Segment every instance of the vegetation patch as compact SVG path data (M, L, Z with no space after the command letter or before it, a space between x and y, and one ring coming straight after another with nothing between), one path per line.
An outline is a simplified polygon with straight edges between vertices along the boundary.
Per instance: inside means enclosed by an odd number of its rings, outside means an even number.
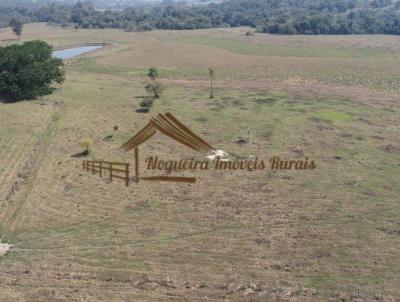
M239 37L235 38L216 37L199 35L200 36L186 36L177 38L169 37L161 38L174 42L187 43L211 46L222 49L241 54L263 56L294 57L322 57L345 58L349 58L353 57L358 58L377 58L388 55L396 54L389 50L385 49L338 47L333 48L315 47L307 47L275 45L271 45L264 43L254 43Z
M260 98L255 100L256 103L261 105L264 104L268 105L272 105L279 100L274 98L269 97L267 98Z
M351 115L348 114L344 112L337 111L331 110L326 110L328 111L323 111L315 113L314 116L315 118L320 119L331 122L347 122L351 120Z

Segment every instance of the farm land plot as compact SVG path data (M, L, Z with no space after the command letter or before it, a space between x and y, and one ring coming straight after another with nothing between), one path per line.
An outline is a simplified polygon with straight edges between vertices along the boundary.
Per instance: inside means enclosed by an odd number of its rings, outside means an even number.
M400 39L388 36L319 37L254 35L246 38L246 28L173 32L126 33L116 30L69 30L30 23L22 39L40 38L58 47L91 42L112 43L103 49L66 62L67 79L63 86L64 106L56 105L60 98L59 91L46 98L46 105L29 101L12 104L0 104L0 158L2 241L13 245L13 249L0 259L1 296L14 301L81 301L131 301L186 301L203 300L262 301L272 297L316 301L347 298L360 294L362 299L378 297L389 301L399 296L400 271L398 266L400 177L398 173L400 161L399 55ZM123 153L119 147L145 125L152 116L169 111L214 146L238 157L314 159L318 168L311 171L236 171L228 174L220 171L194 172L199 181L194 185L143 182L125 187L123 182L114 182L83 172L81 160L70 156L83 151L79 143L85 139L93 140L93 152L87 160L108 160L133 163L133 153ZM146 70L149 66L157 66L166 91L147 115L135 112L143 96ZM149 155L203 158L157 134L141 148L141 154ZM29 166L29 175L18 188L10 204L4 196L18 178L24 161L36 146L40 149L36 164ZM207 67L213 65L217 71L215 99L209 100ZM250 138L247 144L236 144L240 138ZM0 39L7 39L11 34L3 30ZM35 144L39 137L45 137L40 145ZM103 139L111 134L113 139L109 141Z

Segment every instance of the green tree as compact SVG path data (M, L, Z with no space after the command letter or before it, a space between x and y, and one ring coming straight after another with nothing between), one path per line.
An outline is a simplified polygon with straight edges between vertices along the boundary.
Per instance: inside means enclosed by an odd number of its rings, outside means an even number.
M213 89L213 82L215 78L215 67L209 67L208 69L208 73L210 80L210 99L213 99L214 98Z
M15 16L11 18L9 25L14 33L14 34L18 36L18 38L19 40L22 33L23 29L23 24L21 20L17 17L15 17Z
M0 47L0 95L10 101L25 99L31 99L52 93L54 89L51 84L60 83L64 80L64 72L62 68L63 64L61 59L52 58L52 47L43 41L36 40L27 42L20 45L16 44L4 47Z
M158 77L159 76L158 73L158 69L154 67L152 67L148 69L148 71L147 76L153 81L155 81Z

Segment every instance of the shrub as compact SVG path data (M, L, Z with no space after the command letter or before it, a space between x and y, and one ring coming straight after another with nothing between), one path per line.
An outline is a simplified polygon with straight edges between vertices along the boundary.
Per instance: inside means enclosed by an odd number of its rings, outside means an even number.
M85 151L84 151L86 155L88 155L92 153L93 151L93 141L90 139L85 139L81 141L80 144L84 149L85 147Z
M162 93L164 90L164 89L163 85L159 82L154 82L147 84L145 87L146 91L150 94L154 96L154 98L160 98Z
M154 102L154 98L150 97L147 97L143 99L140 104L141 107L150 108L152 107Z

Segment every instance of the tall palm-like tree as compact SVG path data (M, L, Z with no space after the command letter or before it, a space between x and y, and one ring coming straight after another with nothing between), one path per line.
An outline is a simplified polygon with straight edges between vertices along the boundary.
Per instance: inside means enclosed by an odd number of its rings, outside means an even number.
M153 81L155 81L158 77L158 69L154 67L152 67L148 69L148 71L147 76Z
M215 78L215 67L209 67L208 70L208 72L210 80L210 99L213 99L214 98L213 89L213 82Z
M23 24L21 20L17 17L15 16L11 18L9 25L14 33L14 34L18 36L18 40L19 40L23 30Z

